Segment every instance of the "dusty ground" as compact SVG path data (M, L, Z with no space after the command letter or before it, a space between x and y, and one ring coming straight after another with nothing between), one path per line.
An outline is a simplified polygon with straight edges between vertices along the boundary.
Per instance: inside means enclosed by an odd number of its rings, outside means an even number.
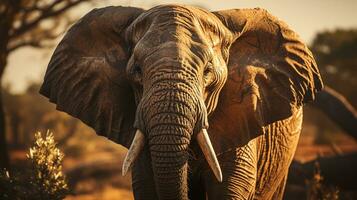
M340 134L338 140L334 141L329 144L315 144L314 141L315 136L312 134L306 133L302 135L301 136L299 142L298 147L295 154L294 159L301 162L307 162L315 159L318 157L325 157L346 154L356 152L357 152L357 143L354 139L349 136L342 134Z

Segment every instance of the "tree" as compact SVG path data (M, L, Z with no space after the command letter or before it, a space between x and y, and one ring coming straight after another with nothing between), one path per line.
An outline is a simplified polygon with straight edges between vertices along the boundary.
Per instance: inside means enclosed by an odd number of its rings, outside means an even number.
M318 33L315 37L312 43L311 48L316 59L325 84L331 86L347 98L351 102L354 107L357 107L357 94L355 90L357 87L357 79L354 77L357 77L357 58L356 54L357 50L357 29L343 30L345 29L337 29L333 31L326 31Z
M62 33L62 30L71 23L71 19L66 15L64 15L68 10L84 2L87 2L91 0L1 0L0 3L0 168L9 168L9 158L7 149L5 121L2 98L2 89L1 84L4 70L7 64L7 59L10 53L22 47L29 46L37 48L42 48L47 46Z

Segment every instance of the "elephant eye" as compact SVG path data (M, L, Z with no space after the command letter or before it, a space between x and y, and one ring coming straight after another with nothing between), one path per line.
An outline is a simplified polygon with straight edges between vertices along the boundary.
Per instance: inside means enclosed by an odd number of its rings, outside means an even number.
M213 64L210 62L208 62L206 66L204 71L203 76L204 83L206 87L210 85L212 83L213 79L214 78L212 74L214 69L213 68Z
M212 72L213 68L212 62L208 62L205 68L204 72L204 76L207 76L208 75Z
M140 65L135 64L131 67L130 72L130 76L133 81L136 82L140 83L141 81L142 74L142 70L140 66Z
M137 74L141 75L142 73L141 67L139 65L135 64L133 67L133 70L134 74Z

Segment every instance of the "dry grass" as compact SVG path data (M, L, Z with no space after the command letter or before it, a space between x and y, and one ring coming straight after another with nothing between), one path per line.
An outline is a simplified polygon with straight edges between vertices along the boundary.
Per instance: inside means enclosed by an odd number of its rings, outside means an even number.
M312 179L307 181L306 185L307 187L307 200L338 200L339 198L339 189L336 187L332 186L328 186L324 184L324 179L322 175L321 174L320 167L318 162L315 162L315 167L314 174Z

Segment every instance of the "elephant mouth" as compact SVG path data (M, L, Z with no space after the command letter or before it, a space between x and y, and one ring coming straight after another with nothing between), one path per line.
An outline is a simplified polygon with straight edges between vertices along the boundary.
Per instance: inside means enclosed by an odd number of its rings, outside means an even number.
M197 135L196 138L197 142L199 145L204 155L206 160L218 181L221 182L223 178L220 166L214 150L210 140L206 129L202 129ZM122 166L122 174L124 177L131 168L135 160L136 160L144 146L145 142L145 137L143 133L138 129L137 130L132 143L127 153Z

